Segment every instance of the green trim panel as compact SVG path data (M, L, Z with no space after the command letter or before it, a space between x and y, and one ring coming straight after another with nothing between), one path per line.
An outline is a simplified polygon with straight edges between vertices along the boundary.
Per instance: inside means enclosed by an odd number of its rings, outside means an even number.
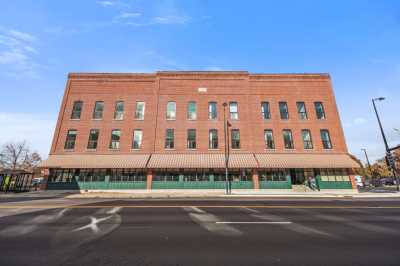
M50 190L94 190L99 189L103 190L112 189L146 189L146 182L142 181L140 182L68 182L64 182L48 183L47 185L47 189Z
M319 188L322 189L352 189L352 183L347 181L319 181Z
M217 181L213 182L209 181L185 181L187 182L181 181L153 181L152 184L152 189L225 189L225 181ZM236 182L232 182L232 189L252 189L253 187L253 182L251 181L238 181Z
M260 189L291 189L292 187L291 182L289 181L261 181L259 182L260 186Z

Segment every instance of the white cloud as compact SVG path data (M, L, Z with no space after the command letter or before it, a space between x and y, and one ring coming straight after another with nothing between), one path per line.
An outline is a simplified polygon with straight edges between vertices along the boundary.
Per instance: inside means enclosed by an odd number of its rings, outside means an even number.
M35 46L37 43L37 38L31 34L11 29L12 30L6 30L0 27L0 66L2 66L1 72L11 75L20 76L28 76L33 77L37 76L36 71L39 65L34 62L34 56L39 53Z
M26 33L15 30L9 30L8 33L11 36L22 41L30 43L35 41L36 39L36 37L31 35L31 34Z
M1 145L10 141L15 142L26 140L29 144L32 150L37 150L43 157L47 157L50 148L56 122L56 117L52 115L44 114L11 113L4 112L0 112L0 123L2 127L0 134Z
M116 4L116 2L108 1L97 1L98 4L105 7L110 6L112 6Z
M124 12L122 13L117 17L120 18L124 19L129 18L136 18L141 16L141 13L134 12L136 13L128 12Z
M126 8L130 6L127 2L114 0L104 0L100 1L97 1L97 4L103 7L109 8L107 7L122 8Z
M184 24L190 22L191 18L190 16L182 15L183 16L173 15L167 15L163 16L158 16L153 18L152 21L153 24Z

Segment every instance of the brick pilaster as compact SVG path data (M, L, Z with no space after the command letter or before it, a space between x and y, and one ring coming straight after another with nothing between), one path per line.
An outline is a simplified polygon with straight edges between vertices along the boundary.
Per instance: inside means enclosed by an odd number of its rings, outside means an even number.
M254 190L258 190L259 188L259 181L258 172L254 169L252 173L253 187Z
M152 182L153 174L151 170L148 170L147 175L147 184L146 186L147 190L151 190L152 188Z

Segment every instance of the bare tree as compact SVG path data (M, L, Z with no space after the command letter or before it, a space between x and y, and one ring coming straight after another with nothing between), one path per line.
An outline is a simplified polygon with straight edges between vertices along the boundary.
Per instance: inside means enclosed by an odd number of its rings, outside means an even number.
M40 155L36 152L31 153L29 147L25 141L15 143L13 142L5 144L0 152L0 167L5 168L12 170L26 170L31 169L35 167L39 164L41 160Z

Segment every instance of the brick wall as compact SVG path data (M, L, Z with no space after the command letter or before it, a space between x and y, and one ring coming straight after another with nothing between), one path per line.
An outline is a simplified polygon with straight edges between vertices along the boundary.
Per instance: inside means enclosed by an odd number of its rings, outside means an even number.
M346 153L347 149L329 76L316 74L282 75L267 74L253 75L246 72L158 72L154 74L70 74L68 80L50 154L90 153L105 154L121 153L184 152L224 152L223 125L223 102L238 101L239 120L231 121L232 127L240 129L241 143L240 152L265 152L263 131L268 128L274 130L276 150L267 152L324 152L320 137L320 129L329 129L334 149L326 152ZM86 151L90 128L101 130L97 151ZM68 129L78 129L78 135L74 151L63 151ZM175 128L175 149L166 151L163 146L166 128ZM108 150L112 129L121 129L121 142L119 151ZM314 149L310 151L304 151L301 136L301 129L310 129L312 134ZM186 150L186 131L193 128L197 130L197 150ZM287 151L283 147L282 129L291 129L294 137L294 150ZM208 146L208 129L218 129L219 150L209 151ZM133 129L143 129L142 149L138 151L131 149ZM146 101L145 121L134 120L135 101ZM105 104L103 119L99 121L91 119L95 102L102 100ZM124 121L113 120L115 102L122 99L125 104ZM70 119L73 103L77 100L83 101L83 108L81 119L76 121ZM177 116L175 121L166 121L166 106L168 101L176 101ZM280 119L278 101L287 101L289 106L290 118L287 122ZM298 119L296 101L305 101L309 119L305 121ZM317 120L315 116L314 101L323 102L327 120ZM197 120L191 121L187 119L187 103L194 100L197 104ZM271 120L265 121L261 118L261 101L269 101L272 115ZM213 121L208 120L208 101L217 101L218 120ZM207 92L199 92L198 87L207 88ZM229 115L229 108L227 108L227 118Z

